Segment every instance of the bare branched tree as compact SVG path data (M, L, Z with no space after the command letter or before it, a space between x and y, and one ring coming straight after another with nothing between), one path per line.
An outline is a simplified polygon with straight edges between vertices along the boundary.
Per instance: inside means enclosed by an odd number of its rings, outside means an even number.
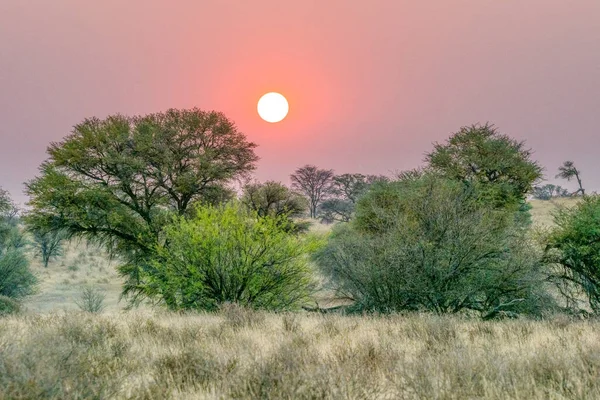
M334 170L320 169L313 165L306 165L299 168L290 176L292 183L292 188L302 193L308 198L309 204L310 218L316 218L317 214L317 209L322 202L331 192L334 174Z
M581 177L581 171L576 168L573 161L565 161L559 168L559 174L556 175L556 178L560 178L565 179L570 182L574 178L576 179L579 186L579 189L572 194L575 195L581 193L582 196L585 196L585 190L582 185Z

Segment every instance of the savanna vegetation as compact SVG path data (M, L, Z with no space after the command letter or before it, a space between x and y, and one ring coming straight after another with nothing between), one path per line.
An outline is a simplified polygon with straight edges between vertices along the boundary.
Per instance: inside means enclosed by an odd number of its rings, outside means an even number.
M600 309L600 197L583 189L580 170L570 160L559 167L559 177L577 181L579 188L574 192L542 182L544 170L526 145L488 124L463 127L442 143L435 143L420 167L388 176L343 173L306 164L290 174L291 184L251 181L258 158L251 143L224 114L193 109L130 117L121 115L86 119L61 141L50 145L39 175L25 184L31 202L20 212L6 191L0 191L0 356L0 398L592 398L600 395L596 316ZM60 283L64 288L76 282L80 290L71 302L80 310L39 316L27 309L28 300L43 295L51 278L68 274ZM540 224L534 211L568 196L570 207L558 206L548 222ZM118 287L123 315L115 314ZM73 249L89 247L74 258ZM532 216L531 196L538 199ZM102 267L105 277L93 275Z

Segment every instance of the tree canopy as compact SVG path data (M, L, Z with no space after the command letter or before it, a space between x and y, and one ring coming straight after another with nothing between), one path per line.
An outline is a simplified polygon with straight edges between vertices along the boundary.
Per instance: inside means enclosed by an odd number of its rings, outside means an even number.
M330 193L334 175L334 170L321 169L313 165L306 165L297 169L290 177L292 184L292 188L300 192L306 196L309 202L309 210L311 218L316 218L319 205L325 200Z
M541 291L540 258L526 238L524 230L516 225L511 211L492 207L480 201L475 188L465 186L459 182L432 175L425 175L421 177L374 185L368 193L358 201L355 219L349 224L336 227L328 245L317 256L316 260L339 292L354 301L357 309L385 312L405 310L427 310L439 313L452 313L469 310L481 313L482 318L492 318L503 312L535 312Z
M526 147L524 142L513 139L506 135L500 133L492 124L465 126L454 134L443 144L435 143L433 151L427 154L426 161L431 169L451 179L459 180L471 185L481 186L479 190L481 198L497 206L504 206L523 202L527 193L531 192L533 185L542 177L542 168L537 162L532 160L532 151Z
M71 134L60 142L51 144L48 149L49 159L42 164L39 176L27 183L31 209L26 218L32 228L44 231L64 231L70 236L82 236L105 245L107 249L131 260L144 257L152 251L160 240L164 226L171 220L171 214L185 215L191 205L198 202L210 203L219 202L227 198L227 184L250 173L258 159L254 152L255 144L247 141L245 137L224 114L212 111L171 109L166 112L134 117L115 115L102 119L90 118L75 126ZM135 276L135 268L125 273Z

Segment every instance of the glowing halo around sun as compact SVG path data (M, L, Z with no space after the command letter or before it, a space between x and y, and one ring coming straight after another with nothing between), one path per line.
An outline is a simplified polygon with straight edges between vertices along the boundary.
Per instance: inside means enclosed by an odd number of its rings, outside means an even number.
M260 117L264 120L271 123L276 123L282 121L287 116L289 109L288 103L285 97L279 93L275 92L271 92L263 95L258 101L257 110Z

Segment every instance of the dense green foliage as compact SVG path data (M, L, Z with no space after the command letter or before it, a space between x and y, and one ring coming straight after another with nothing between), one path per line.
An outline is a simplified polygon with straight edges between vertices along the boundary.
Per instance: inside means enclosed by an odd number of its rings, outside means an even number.
M27 295L32 293L36 282L36 279L29 269L29 263L25 255L24 250L25 240L17 225L16 214L16 207L6 192L0 189L0 297L4 297L14 299L19 299ZM13 303L7 300L2 300L4 312L14 308Z
M559 286L570 300L576 300L579 293L585 294L592 310L600 312L600 195L585 196L573 209L564 209L557 213L555 217L556 227L550 236L548 243L548 260L561 266L561 270L557 275Z
M307 254L315 243L307 237L297 237L286 228L287 216L258 216L235 204L217 207L199 207L192 218L180 218L166 230L166 245L157 249L158 257L143 272L140 278L139 288L144 296L165 303L169 309L193 309L214 310L222 303L236 303L244 306L274 310L295 308L306 299L312 284L312 272L308 263Z
M426 161L432 170L454 180L458 180L477 187L480 198L497 207L503 207L522 204L535 183L542 175L542 169L540 165L531 159L532 151L526 148L524 142L520 142L500 133L490 124L464 127L450 137L445 144L434 144L434 150L426 156Z
M326 248L317 255L317 260L325 274L332 280L339 292L354 300L358 309L383 311L428 310L440 313L453 313L466 310L478 311L485 318L492 318L500 313L537 312L541 283L539 257L529 244L523 229L514 223L513 212L495 208L481 203L475 188L465 187L462 183L430 175L421 177L377 184L358 202L355 219L350 224L336 228Z
M52 143L48 150L50 158L41 167L41 175L28 183L27 190L31 198L27 221L33 229L48 231L64 230L69 236L81 236L100 243L129 262L128 277L125 293L136 290L138 268L133 266L145 264L162 238L163 227L171 220L171 214L184 215L193 203L220 203L232 194L226 185L233 179L244 176L254 169L256 158L254 147L222 113L193 110L175 110L144 116L129 117L121 115L110 116L103 120L90 118L75 126L73 132L59 143Z

